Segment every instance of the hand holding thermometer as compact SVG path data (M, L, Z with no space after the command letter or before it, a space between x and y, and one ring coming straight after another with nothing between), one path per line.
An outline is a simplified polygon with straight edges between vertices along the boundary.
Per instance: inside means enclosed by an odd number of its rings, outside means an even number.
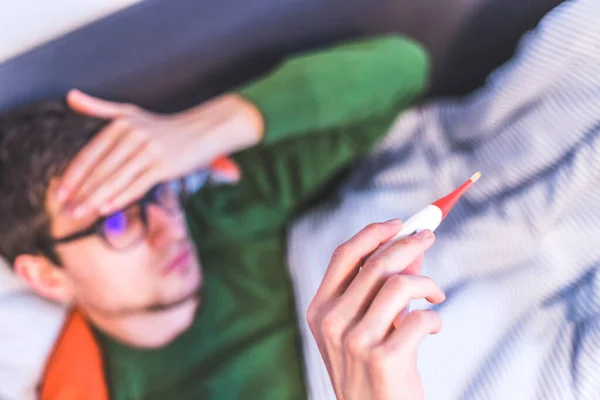
M425 207L403 223L403 227L400 232L387 242L382 245L367 258L373 257L384 251L397 241L426 229L433 231L438 227L445 218L456 203L471 186L481 177L481 173L478 172L473 175L464 183L454 191L446 196L439 199L433 203Z

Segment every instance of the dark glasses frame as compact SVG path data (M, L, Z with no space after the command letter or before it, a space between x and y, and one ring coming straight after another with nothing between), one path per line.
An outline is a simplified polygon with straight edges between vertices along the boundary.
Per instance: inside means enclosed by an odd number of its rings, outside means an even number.
M53 247L60 244L68 243L94 235L101 237L106 244L113 249L118 250L123 250L128 248L137 243L146 236L148 229L147 207L151 204L157 205L171 213L167 206L161 202L158 192L162 189L174 184L178 185L178 191L177 196L180 206L183 207L189 196L187 192L184 180L174 180L159 184L155 186L141 198L125 207L119 211L110 215L98 218L91 226L82 230L60 238L50 238L47 244ZM123 247L115 247L106 236L105 229L105 222L119 212L123 212L134 207L140 207L140 216L143 228L139 237Z

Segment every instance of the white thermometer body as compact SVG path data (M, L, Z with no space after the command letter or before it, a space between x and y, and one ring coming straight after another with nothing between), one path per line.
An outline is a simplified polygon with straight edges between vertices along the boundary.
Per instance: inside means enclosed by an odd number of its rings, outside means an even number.
M376 249L367 259L374 257L387 249L396 242L406 237L411 236L423 230L427 229L433 231L441 224L443 217L442 210L434 205L428 205L404 222L401 231L388 241Z

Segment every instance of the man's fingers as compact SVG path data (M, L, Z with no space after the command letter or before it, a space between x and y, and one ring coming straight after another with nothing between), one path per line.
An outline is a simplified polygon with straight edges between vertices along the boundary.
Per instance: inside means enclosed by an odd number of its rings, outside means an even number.
M433 280L427 277L401 274L403 275L394 275L387 279L371 304L363 318L356 328L357 331L361 331L369 337L370 343L377 343L383 339L387 334L392 326L395 319L412 300L423 298L434 304L439 304L445 300L445 294Z
M383 243L392 238L402 227L402 222L398 220L394 220L386 222L370 224L336 249L332 257L324 278L307 311L307 319L313 333L318 337L326 337L328 342L340 342L342 333L351 318L347 317L345 310L329 309L330 305L337 300L357 274L364 259ZM361 299L354 299L360 302Z
M402 271L403 274L410 275L421 275L422 271L423 264L424 258L424 254L420 254L417 258L404 269Z
M65 203L76 195L84 180L89 176L92 171L111 150L116 146L123 135L128 131L128 127L118 121L114 121L95 136L74 159L70 164L63 176L57 194L58 202Z
M79 113L105 119L111 119L135 110L135 106L127 104L108 101L95 97L91 96L74 89L67 94L67 101L70 107L75 111Z
M156 182L156 178L154 177L152 168L148 168L137 175L131 172L134 170L123 171L123 174L115 179L114 184L110 192L117 194L102 205L100 211L102 215L107 215L117 211L132 203L134 201L140 198L149 191ZM124 188L121 190L118 188Z
M383 243L392 238L402 227L402 222L398 220L393 220L385 223L375 223L367 226L349 240L337 248L332 257L324 278L318 291L317 296L324 296L327 298L336 297L345 291L347 287L357 273L363 260Z
M139 142L134 135L126 135L110 153L95 166L73 198L70 202L70 206L76 208L81 206L85 209L96 207L103 203L108 198L105 196L114 197L113 193L104 193L108 187L113 186L112 181L114 177L119 176L121 170L133 169L127 174L139 173L146 169L149 163L147 155L144 154L144 148ZM138 171L134 171L137 167Z
M419 345L426 336L430 334L435 334L440 332L442 327L441 319L435 311L429 310L416 310L409 313L402 323L391 333L382 346L389 352L399 352L409 354L414 354L417 350Z
M411 264L426 250L434 243L434 235L429 231L424 231L424 234L405 238L395 243L383 252L375 257L371 257L364 265L361 271L355 277L341 296L336 306L342 319L359 319L365 313L387 278L400 273Z

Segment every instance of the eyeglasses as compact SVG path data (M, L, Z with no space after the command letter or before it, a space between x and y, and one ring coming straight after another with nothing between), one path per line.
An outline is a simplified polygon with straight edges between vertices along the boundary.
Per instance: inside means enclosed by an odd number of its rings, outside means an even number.
M61 238L51 239L50 245L57 245L72 242L93 235L98 235L111 247L117 250L122 250L130 247L145 239L148 231L148 206L152 204L157 205L172 215L183 213L182 204L188 199L188 192L182 180L174 180L154 186L144 197L121 210L105 217L100 218L88 228Z

